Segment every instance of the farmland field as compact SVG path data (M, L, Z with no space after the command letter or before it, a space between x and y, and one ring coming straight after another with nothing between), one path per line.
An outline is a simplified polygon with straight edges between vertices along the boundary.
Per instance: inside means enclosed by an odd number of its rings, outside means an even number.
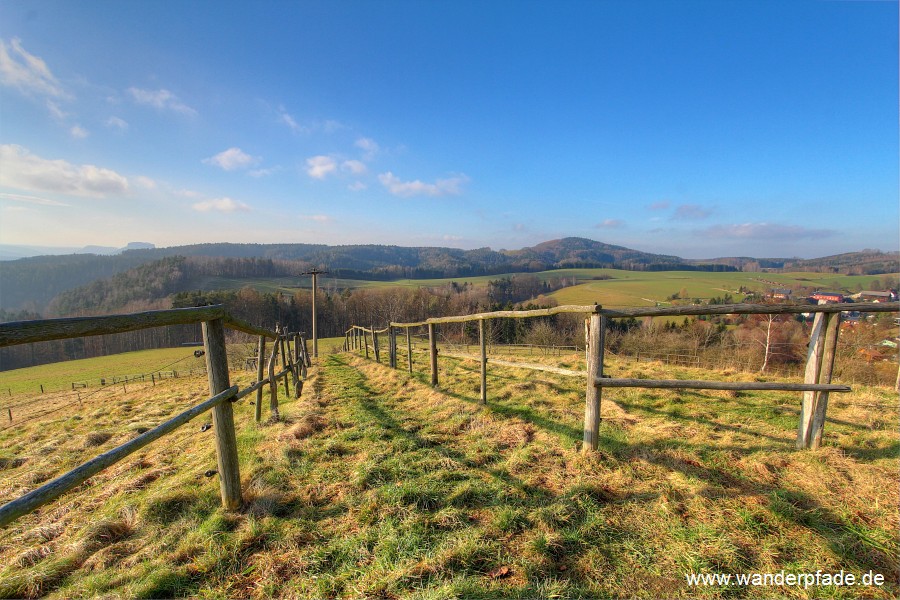
M235 405L244 504L236 514L220 509L217 477L203 474L216 466L211 433L201 431L203 416L92 478L88 483L0 531L0 596L255 597L772 597L895 597L898 592L896 481L899 448L896 396L889 388L863 387L832 397L822 450L795 451L799 394L768 392L698 392L627 389L604 392L599 452L581 455L584 380L508 367L489 366L487 406L480 406L477 362L441 357L441 388L428 386L426 355L415 354L415 375L344 353L323 352L298 401L280 394L282 421L253 423L252 396ZM108 394L37 420L0 429L0 500L5 502L202 400L207 394L205 376L109 389ZM854 588L689 586L685 577L700 573L839 572L882 574L888 583ZM753 376L611 360L608 372L622 377L739 379ZM526 359L582 370L583 354ZM163 356L149 354L137 372L155 369ZM245 386L254 375L236 369L231 380Z
M737 302L744 296L736 291L742 286L753 291L763 292L774 287L788 287L796 285L832 290L854 290L860 286L865 290L878 276L856 276L816 273L779 273L672 271L651 272L610 269L560 269L529 274L543 281L555 279L575 279L578 284L557 291L551 294L561 304L591 304L595 302L609 306L643 306L665 301L668 297L685 289L692 298L715 298L730 292ZM322 289L354 289L396 287L438 287L447 285L451 282L468 283L477 288L485 288L490 281L515 274L435 279L403 279L391 281L373 281L320 277L319 282ZM207 278L199 286L205 290L223 289L235 290L248 285L262 292L293 292L311 287L308 278L243 279Z

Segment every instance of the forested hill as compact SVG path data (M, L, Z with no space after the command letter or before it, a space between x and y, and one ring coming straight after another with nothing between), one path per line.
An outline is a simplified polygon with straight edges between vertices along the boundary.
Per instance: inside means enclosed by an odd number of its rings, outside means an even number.
M436 247L408 247L377 245L332 246L312 244L202 244L176 247L130 250L111 256L85 255L45 256L0 262L0 308L8 310L25 309L42 312L56 295L161 259L179 256L269 260L282 271L290 271L282 275L255 274L257 269L268 269L259 262L243 263L245 277L293 276L313 266L326 266L335 277L371 279L458 277L534 271L567 267L614 267L628 269L667 269L716 268L711 266L699 267L676 257L652 254L581 238L565 238L514 251L495 251L489 248L470 250Z
M153 291L153 297L164 289L180 290L191 289L195 277L275 277L296 276L314 266L326 266L333 277L381 280L401 278L425 278L464 277L579 267L609 267L633 270L734 270L787 269L869 274L897 272L898 253L884 253L869 250L812 260L786 259L725 258L706 260L688 260L674 256L648 253L583 238L568 237L517 250L493 250L489 248L470 250L436 247L408 247L377 245L330 246L319 244L241 244L223 243L129 250L110 256L84 254L27 258L11 261L0 261L0 310L44 312L53 299L70 289L74 292L54 302L55 314L64 314L67 306L82 306L91 299L96 299L98 307L128 304L122 300L149 300L150 296L140 296L141 291ZM172 263L165 263L127 274L128 285L115 285L116 292L108 292L109 284L100 281L145 265L176 257L195 259L178 263L177 274L171 271Z

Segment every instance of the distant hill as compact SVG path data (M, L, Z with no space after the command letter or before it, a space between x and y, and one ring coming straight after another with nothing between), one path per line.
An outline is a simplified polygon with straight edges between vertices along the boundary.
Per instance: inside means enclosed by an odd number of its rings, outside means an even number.
M54 298L69 290L76 290L53 303L61 315L74 306L120 306L125 295L134 300L149 299L141 293L157 294L190 289L199 277L274 277L298 275L313 266L327 267L333 277L380 280L403 278L444 278L540 271L563 268L613 268L654 271L665 270L804 270L861 274L898 273L898 254L868 250L817 259L758 259L747 257L691 260L669 255L653 254L583 238L567 237L516 250L494 250L487 248L471 250L437 247L407 247L382 245L266 244L216 243L160 248L144 243L133 243L111 255L93 254L73 254L58 256L40 256L0 262L0 309L44 311ZM195 260L181 261L173 272L171 263L132 272L136 268L172 257ZM110 288L101 281L127 272L131 272Z

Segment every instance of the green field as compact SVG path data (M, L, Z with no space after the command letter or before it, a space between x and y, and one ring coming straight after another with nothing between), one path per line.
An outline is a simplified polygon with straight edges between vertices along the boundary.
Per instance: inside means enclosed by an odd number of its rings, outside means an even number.
M891 598L899 592L896 487L899 443L896 396L891 389L863 387L832 397L822 450L795 451L798 394L767 392L684 392L636 389L604 391L599 452L588 457L579 452L584 404L584 380L495 365L488 369L488 405L480 406L477 362L441 357L441 387L433 390L428 381L426 355L417 353L413 375L345 353L322 352L299 401L280 393L282 421L254 424L251 397L234 405L244 504L235 514L221 510L217 478L203 475L216 464L211 433L201 431L203 416L92 478L89 483L0 531L0 597L404 598L767 597ZM108 390L102 395L36 420L0 427L0 501L5 502L96 455L118 445L207 397L205 376ZM882 587L688 586L687 575L710 573L835 573L842 569L859 575L872 571L887 579ZM621 377L739 379L753 377L609 359L608 372ZM526 359L582 370L583 354ZM139 372L155 369L163 355L148 353L131 366ZM236 370L231 381L247 386L255 374ZM65 380L48 365L41 376Z
M730 293L739 302L744 296L736 291L742 286L753 291L764 292L774 287L788 287L799 285L832 291L867 289L878 276L855 276L807 272L776 273L676 271L645 272L610 269L561 269L530 274L544 281L563 278L575 278L579 284L549 294L561 304L589 304L598 303L609 306L642 306L665 302L670 295L686 290L691 298L709 299ZM442 287L452 282L470 284L476 288L485 288L489 282L512 274L471 277L432 279L404 279L392 281L371 281L322 277L319 281L322 289L354 289L396 287ZM201 290L224 289L235 290L248 285L262 292L279 292L292 293L302 289L309 289L310 283L304 278L243 279L207 278L201 284ZM610 279L598 280L602 276Z

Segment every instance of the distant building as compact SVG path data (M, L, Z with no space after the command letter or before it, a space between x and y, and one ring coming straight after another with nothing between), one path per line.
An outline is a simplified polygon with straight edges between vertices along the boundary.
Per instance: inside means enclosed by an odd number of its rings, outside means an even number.
M769 291L766 295L768 298L775 299L791 299L793 290L789 289L784 289L776 288Z
M840 293L834 292L823 292L819 291L811 295L810 298L818 301L819 304L832 303L840 303L844 301L844 295Z
M895 301L899 298L895 291L891 290L892 291L862 291L859 295L859 300L867 302L884 302Z

